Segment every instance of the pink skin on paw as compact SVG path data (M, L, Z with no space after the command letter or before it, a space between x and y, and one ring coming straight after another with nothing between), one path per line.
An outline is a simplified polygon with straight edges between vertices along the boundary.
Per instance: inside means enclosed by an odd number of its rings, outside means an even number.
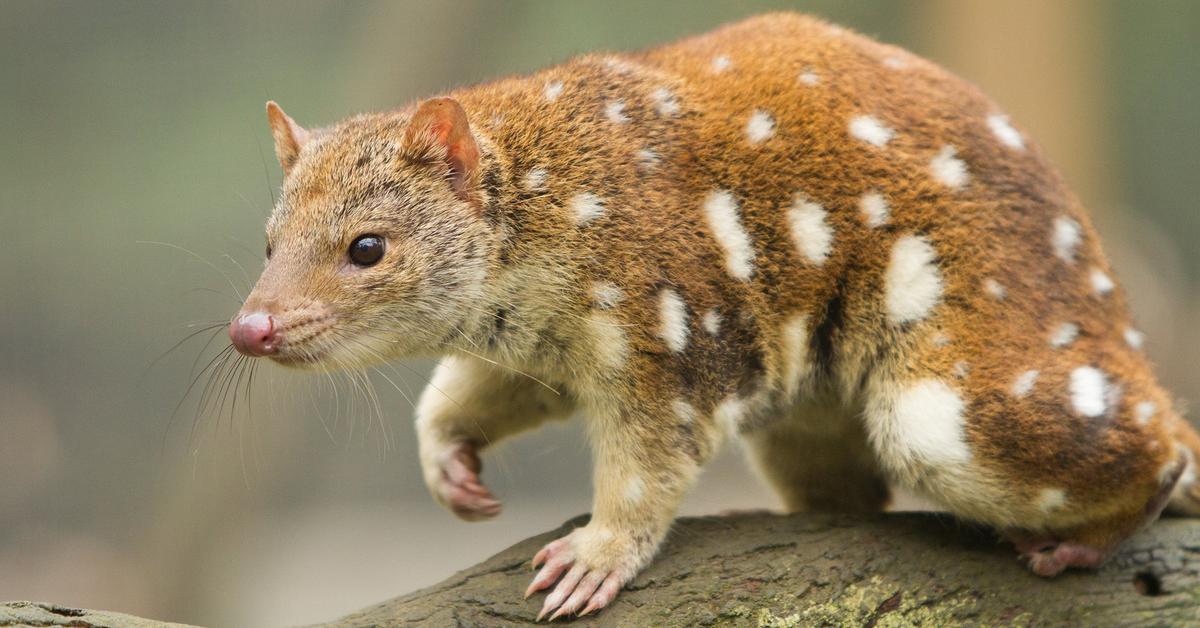
M1021 553L1021 557L1034 574L1044 577L1054 577L1069 567L1090 568L1099 568L1110 554L1109 550L1068 542L1041 539L1039 540L1028 540L1014 541L1014 545Z
M546 598L537 618L539 621L553 610L550 621L565 615L576 614L582 616L603 608L612 602L627 579L612 571L592 570L576 561L569 536L549 543L534 556L532 563L534 568L542 567L525 592L526 598L538 591L548 588L557 581L557 584Z
M457 516L469 521L475 521L493 517L501 512L501 504L479 480L481 464L476 447L469 443L460 443L442 463L441 480L437 489L442 499Z

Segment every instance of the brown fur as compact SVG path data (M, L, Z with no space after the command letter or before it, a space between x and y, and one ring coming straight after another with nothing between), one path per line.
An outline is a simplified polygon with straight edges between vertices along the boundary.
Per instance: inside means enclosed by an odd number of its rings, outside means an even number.
M926 61L805 16L772 13L645 53L585 56L535 74L459 90L415 108L353 118L330 128L306 133L275 107L270 118L287 179L267 234L275 253L244 309L267 309L284 329L279 362L337 365L428 353L448 355L417 410L423 464L434 495L460 509L492 499L473 472L454 465L459 453L579 409L587 416L596 459L596 502L592 523L538 555L549 563L532 588L547 586L572 564L584 570L546 602L563 613L600 607L653 556L683 494L729 428L739 431L790 508L871 509L886 503L885 478L926 494L953 512L1011 532L1108 548L1153 517L1146 505L1167 491L1200 442L1155 382L1149 363L1122 335L1132 323L1120 288L1099 294L1088 280L1093 268L1112 276L1085 212L1027 136L1021 149L1004 143L987 120L1000 111L975 89ZM908 237L931 246L941 286L933 308L899 323L886 301L897 242ZM922 448L927 395L910 395L922 381L937 399L961 399L961 439L970 459L942 463L942 448ZM704 204L717 189L730 192L753 259L741 276ZM801 253L792 236L788 210L803 200L820 205L832 242L822 262ZM1072 372L1087 365L1107 375L1103 413L1089 418L1073 408ZM385 235L389 249L380 265L358 270L344 260L349 241L365 232ZM949 145L970 173L960 188L934 177L931 162ZM871 115L893 133L880 147L847 132L853 116ZM662 303L676 294L686 317L686 346L673 347ZM1062 217L1079 226L1079 241L1069 259L1057 257L1052 232ZM882 226L868 226L858 204L871 191L886 197L891 213ZM1171 503L1184 511L1198 505L1194 471ZM1079 326L1074 342L1053 348L1048 338L1063 321ZM769 137L751 136L747 124L759 109L774 120ZM1027 397L1013 394L1014 378L1029 368L1040 372ZM1144 426L1135 419L1135 405L1149 400L1158 410ZM1003 299L984 291L988 279L1004 284ZM721 316L717 334L706 331L709 310ZM583 195L588 214L576 216L572 205Z

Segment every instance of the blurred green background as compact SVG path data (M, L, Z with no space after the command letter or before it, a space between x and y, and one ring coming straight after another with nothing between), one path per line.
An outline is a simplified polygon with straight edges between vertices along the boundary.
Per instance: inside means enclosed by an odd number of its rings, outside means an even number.
M431 367L423 362L373 377L383 411L378 416L344 383L335 397L326 379L261 368L249 401L196 421L195 395L168 421L188 386L203 335L150 366L197 321L225 320L261 265L262 225L279 179L263 114L263 101L275 98L302 124L320 125L359 111L391 108L446 88L535 69L588 50L643 48L766 9L791 8L812 12L929 57L982 86L1041 142L1092 211L1166 383L1182 400L1200 396L1196 351L1200 343L1200 215L1195 188L1200 166L1200 3L1188 0L1149 2L1043 1L581 2L68 2L8 0L0 4L0 529L0 599L37 599L218 626L284 625L322 620L438 580L515 541L589 508L587 451L577 424L548 427L487 457L485 476L507 505L495 523L463 524L433 505L419 479L408 401ZM712 466L686 507L689 514L772 504L731 450Z

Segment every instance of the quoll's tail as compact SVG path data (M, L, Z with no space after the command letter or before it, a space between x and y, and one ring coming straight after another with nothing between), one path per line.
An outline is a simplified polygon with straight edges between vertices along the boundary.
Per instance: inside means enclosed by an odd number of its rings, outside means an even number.
M1174 434L1176 443L1182 451L1186 461L1186 465L1169 499L1166 510L1169 514L1200 517L1200 483L1197 470L1197 463L1200 458L1200 435L1192 425L1185 419L1179 417L1175 418Z

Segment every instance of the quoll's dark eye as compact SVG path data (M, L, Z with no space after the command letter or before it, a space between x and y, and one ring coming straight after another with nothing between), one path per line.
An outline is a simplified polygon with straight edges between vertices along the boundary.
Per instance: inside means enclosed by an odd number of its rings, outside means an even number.
M265 251L265 255L266 259L270 259L272 255L272 247L270 243L267 243L266 246Z
M349 248L348 254L350 259L355 265L363 267L371 266L377 263L382 259L385 248L384 239L380 236L368 234L359 237L353 241Z

